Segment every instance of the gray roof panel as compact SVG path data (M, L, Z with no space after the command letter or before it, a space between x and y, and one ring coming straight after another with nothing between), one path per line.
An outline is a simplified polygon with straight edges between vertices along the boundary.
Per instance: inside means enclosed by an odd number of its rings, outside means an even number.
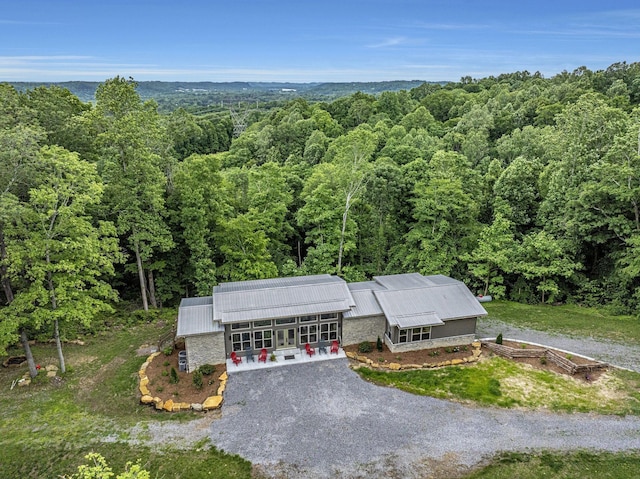
M371 289L365 289L361 290L352 290L352 295L356 306L350 309L350 310L343 313L343 318L354 318L374 316L378 316L384 314Z
M369 290L382 290L386 288L379 283L372 281L366 281L362 282L349 283L348 286L349 290L353 292L354 291Z
M212 305L214 299L210 296L203 297L196 297L184 298L181 300L180 307L200 306L205 305Z
M344 283L344 280L336 276L332 276L327 274L319 275L291 277L265 279L222 283L214 287L214 295L220 293L225 293L266 289L293 287L304 285L318 285L330 283Z
M435 326L444 324L435 312L427 312L423 313L396 316L397 324L399 328L403 329L416 327Z
M256 282L245 290L240 289L238 285L228 290L223 289L214 289L213 318L224 323L280 318L321 313L342 312L347 311L354 305L354 301L345 281L339 278L323 275L327 277L297 277L294 282L284 281L281 286L276 286L272 280L260 280L262 285L267 287L257 287ZM286 280L295 278L282 278Z
M189 306L184 306L182 301L178 314L177 337L184 337L219 332L225 329L217 322L213 322L213 309L212 304ZM191 300L196 298L187 298Z
M409 273L405 274L380 276L375 276L374 280L388 290L400 290L418 288L422 288L435 285L428 278L423 276L419 273Z
M455 284L389 291L377 291L373 292L390 324L399 324L401 317L421 314L428 312L434 312L441 321L470 317L486 316L487 313L477 300L463 283L457 281Z

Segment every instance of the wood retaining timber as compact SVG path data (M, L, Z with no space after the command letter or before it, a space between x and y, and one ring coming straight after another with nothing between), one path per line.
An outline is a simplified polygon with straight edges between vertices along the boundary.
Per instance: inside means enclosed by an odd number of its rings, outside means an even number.
M544 357L572 375L579 373L587 373L599 369L605 368L608 366L606 363L596 362L584 364L577 364L566 357L553 350L536 348L515 348L483 340L482 345L499 355L510 359L519 358L532 358L536 357L540 358Z

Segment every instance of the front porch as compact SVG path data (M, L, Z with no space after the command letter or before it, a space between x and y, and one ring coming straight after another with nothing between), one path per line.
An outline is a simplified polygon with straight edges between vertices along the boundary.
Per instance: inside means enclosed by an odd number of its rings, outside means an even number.
M293 365L297 364L323 361L335 359L346 358L346 354L342 348L339 348L338 353L331 353L329 344L324 352L319 351L319 348L311 348L316 352L310 357L304 349L295 348L276 350L274 352L276 361L271 361L271 354L268 355L266 362L258 361L258 354L253 354L253 361L247 361L247 357L242 357L242 361L237 365L230 359L226 359L226 369L228 374L245 371L270 368Z

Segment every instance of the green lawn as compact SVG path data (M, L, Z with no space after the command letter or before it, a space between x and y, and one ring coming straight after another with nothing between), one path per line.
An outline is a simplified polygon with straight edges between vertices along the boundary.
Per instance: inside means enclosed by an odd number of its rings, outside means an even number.
M45 378L39 379L29 386L10 389L12 381L20 377L27 369L0 368L0 469L4 478L54 478L75 472L78 465L85 463L84 455L93 451L102 454L114 471L122 471L126 462L139 460L154 478L251 478L251 463L239 457L225 454L206 444L193 445L192 449L186 451L176 450L169 445L163 447L127 444L129 428L139 422L156 421L182 421L200 417L194 413L164 414L155 412L152 408L137 404L137 371L146 358L136 355L136 350L141 344L154 342L174 325L176 310L167 310L162 316L151 321L129 317L124 325L121 318L113 318L109 331L85 337L86 345L64 344L64 351L69 372L65 375L61 385L53 385ZM54 345L38 343L33 349L38 364L58 364ZM15 349L10 353L21 354L21 350Z
M515 453L506 453L493 459L491 464L466 477L466 479L536 479L543 478L566 479L637 479L640 469L640 451L635 452L615 453L592 453L588 452L554 453L544 452L531 454Z
M529 305L506 301L494 301L483 304L488 313L488 317L500 320L513 325L543 331L555 332L575 336L582 336L599 338L634 344L640 344L640 319L632 316L618 316L610 315L598 309L582 307L575 305L566 305L556 306L543 304L537 305Z
M627 371L611 370L604 378L588 383L546 371L534 369L521 364L498 357L492 358L472 365L447 367L438 369L391 372L362 368L358 369L359 374L365 379L378 384L395 387L415 394L506 408L515 407L570 412L593 412L603 414L640 415L640 374Z

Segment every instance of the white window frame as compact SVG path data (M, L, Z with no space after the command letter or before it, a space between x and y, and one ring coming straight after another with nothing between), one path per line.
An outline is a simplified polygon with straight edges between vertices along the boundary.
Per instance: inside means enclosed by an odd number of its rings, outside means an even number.
M231 335L232 351L239 352L245 351L247 348L252 346L252 340L251 336L252 336L250 332L247 331L245 332L232 333Z
M299 327L299 338L300 344L309 343L318 343L318 324L309 324L305 325Z
M273 348L273 331L270 329L264 330L254 331L254 350L260 350L264 348Z
M320 339L324 341L332 341L338 339L338 322L329 322L325 323L320 323Z

